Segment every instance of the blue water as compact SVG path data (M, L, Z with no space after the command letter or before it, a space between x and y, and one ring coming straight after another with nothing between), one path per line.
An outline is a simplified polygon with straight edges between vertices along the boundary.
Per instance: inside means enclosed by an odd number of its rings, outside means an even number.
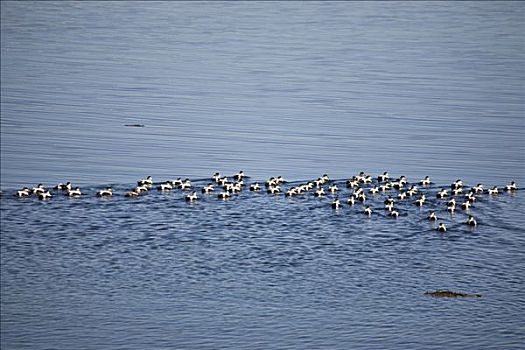
M523 236L525 191L480 197L471 211L480 224L475 229L464 225L468 213L449 215L434 193L459 177L468 185L501 186L512 180L525 186L525 3L516 2L1 2L1 193L1 349L193 349L246 348L405 349L522 348L524 329L525 240ZM151 174L157 182L178 177L190 177L199 189L215 171L230 175L242 169L250 176L248 183L282 175L295 183L328 173L343 189L340 199L350 195L343 182L362 170L375 176L387 170L395 177L405 174L412 183L429 174L436 184L425 190L431 200L421 211L411 199L398 204L401 215L396 221L381 209L386 193L368 199L375 212L371 219L361 214L362 204L335 211L329 207L333 196L319 200L310 194L294 198L244 192L226 202L207 195L194 204L186 203L180 190L162 194L155 191L131 200L122 196L137 180ZM86 196L75 200L57 194L49 201L13 198L15 189L42 183L50 187L65 180L81 187ZM424 291L446 289L483 294L482 298L444 299L425 296ZM442 235L424 217L433 207L450 230ZM117 196L105 200L93 195L105 185L114 185ZM141 129L124 124L145 124Z

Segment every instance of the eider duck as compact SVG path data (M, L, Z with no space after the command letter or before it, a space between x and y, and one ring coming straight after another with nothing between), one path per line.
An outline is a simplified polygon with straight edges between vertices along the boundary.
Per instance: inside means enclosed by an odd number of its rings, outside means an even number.
M406 199L407 195L407 193L405 192L400 192L397 197L397 198L401 200Z
M466 223L467 224L471 226L477 226L477 223L475 219L472 215L469 215L469 217Z
M475 193L482 193L484 189L482 184L480 183L479 182L476 186L472 187L472 191L473 189Z
M516 183L513 181L510 182L510 183L506 185L505 190L508 191L516 191L518 189Z
M364 212L364 214L370 217L372 214L372 209L368 206L366 206L363 212Z
M321 188L315 191L314 196L317 197L322 197L326 194L324 188L321 187Z
M17 191L16 196L19 197L26 197L30 196L31 192L31 189L25 187L22 189Z
M212 175L211 179L213 180L211 181L217 182L218 182L218 181L221 177L220 173L218 172L217 172L213 175Z
M452 190L452 195L454 196L458 196L463 193L463 191L462 187L457 188Z
M259 183L254 183L252 184L251 184L249 189L251 190L249 191L256 191L254 192L260 191L261 188L260 187Z
M362 202L363 204L366 200L366 195L363 193L359 193L356 197L357 200Z
M359 181L354 177L351 179L346 181L346 186L349 188L355 188L359 186Z
M444 199L444 198L448 197L448 191L445 189L441 189L441 190L437 192L436 197L436 198L440 199Z
M139 186L135 187L134 191L139 193L146 192L149 190L148 186L144 185L137 185Z
M419 181L419 184L423 186L427 186L431 184L431 181L429 176L425 176L422 180Z
M67 191L71 190L72 187L71 182L66 182L68 183L61 183L57 184L54 188L56 190Z
M288 197L291 197L298 194L298 189L296 187L292 187L284 194Z
M67 193L69 197L78 197L82 194L79 187L74 188L76 189L69 189Z
M452 214L454 214L456 209L456 206L454 205L450 206L448 206L447 209L448 212Z
M209 194L214 191L214 188L213 184L208 184L208 185L203 187L201 191L201 192L205 194Z
M339 190L339 189L336 184L331 185L329 187L329 191L333 194L337 193Z
M217 199L220 199L225 200L230 198L230 194L227 192L223 192L219 193L217 197L219 198Z
M396 218L400 217L399 216L399 212L396 210L392 210L391 212L390 210L389 216Z
M108 197L113 195L112 189L111 187L107 187L106 189L99 190L96 194L97 196L102 197Z
M130 198L138 197L140 193L133 190L128 192L125 195L125 197L132 197Z
M194 190L192 193L185 196L185 200L188 201L192 202L197 200L198 199L197 194Z
M391 189L391 185L390 183L386 183L384 184L379 187L382 192L384 193Z
M469 210L472 205L469 201L467 201L461 204L461 208L464 210Z
M433 221L437 221L438 218L435 212L433 211L431 211L428 216L428 218L427 216L428 220Z
M463 187L463 183L461 179L457 179L454 183L451 184L451 188L452 190L457 189Z
M166 192L167 191L171 191L173 189L173 185L169 182L168 182L161 184L157 187L158 191Z
M388 212L392 212L394 209L394 204L392 201L391 203L385 204L385 210L390 211Z
M447 229L444 223L439 223L438 228L437 226L437 231L442 232L446 232L447 230Z
M454 206L456 206L456 202L454 198L453 198L447 202L447 206L449 207Z
M390 195L385 199L384 204L394 204L395 202L395 201Z
M347 204L351 206L353 206L355 203L355 198L352 196L350 196L347 200Z
M47 191L38 193L38 198L41 200L46 200L51 198L52 196L52 195L48 189Z
M383 174L378 176L377 178L378 182L384 182L388 181L390 177L389 176L388 172L385 171Z
M277 194L282 192L281 188L277 185L275 186L269 187L267 191L267 193L272 194Z
M373 194L377 194L379 192L379 188L377 187L371 187L369 190L369 192Z
M420 197L420 198L415 201L415 204L420 207L422 207L424 205L425 201L425 197L423 196Z
M137 182L138 186L148 186L148 187L153 185L153 180L152 176L147 176L147 178L142 180L140 180Z
M497 186L492 187L494 188L488 190L488 193L491 195L495 195L499 194L499 190L498 190Z
M341 206L340 201L339 199L335 199L331 204L331 207L335 209L339 209Z
M192 188L192 184L190 180L189 179L185 179L181 184L179 187L181 190L190 190Z
M240 171L236 174L233 175L233 179L237 181L238 181L243 179L245 175L243 171L242 170Z
M43 185L44 184L38 184L36 187L32 188L32 190L33 194L38 195L40 193L42 193L46 191L46 190Z

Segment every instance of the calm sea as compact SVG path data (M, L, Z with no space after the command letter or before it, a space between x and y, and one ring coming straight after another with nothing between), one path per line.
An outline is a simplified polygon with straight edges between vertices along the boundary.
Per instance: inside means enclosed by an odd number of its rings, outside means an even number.
M1 1L1 115L0 122L1 182L1 349L355 349L518 349L525 343L525 239L523 235L525 191L480 197L470 211L448 215L443 201L435 199L435 192L460 177L468 185L501 186L512 180L525 188L525 2L93 2ZM327 173L342 190L338 196L345 200L351 192L344 181L362 170L375 176L388 170L394 178L405 174L412 184L428 174L435 184L423 190L430 199L421 210L413 204L415 198L398 203L400 218L390 218L382 208L384 199L398 191L370 196L366 204L376 209L370 219L362 214L362 204L334 211L329 206L335 194L321 200L309 194L292 198L244 192L225 202L205 195L195 204L186 203L180 190L162 194L155 191L132 201L121 195L147 174L157 181L189 176L199 190L216 171L229 175L242 170L250 176L247 183L281 175L290 181L285 188ZM53 185L66 180L81 187L86 196L73 200L57 194L49 202L12 197L20 186ZM423 294L439 288L482 294L482 298L440 299ZM450 230L442 235L424 217L433 208ZM95 198L96 190L111 184L118 195L108 199ZM480 223L475 229L464 224L470 212Z

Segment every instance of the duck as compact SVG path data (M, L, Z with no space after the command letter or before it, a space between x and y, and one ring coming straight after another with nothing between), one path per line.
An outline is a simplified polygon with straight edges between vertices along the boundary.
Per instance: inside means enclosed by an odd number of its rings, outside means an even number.
M198 199L196 191L193 191L192 193L185 196L185 200L191 202L196 201Z
M211 184L209 184L205 186L201 189L201 192L205 194L209 194L214 191L214 187L213 184L209 183Z
M51 192L48 189L47 191L38 193L38 199L43 200L47 200L51 198L52 196Z
M465 194L465 200L466 200L472 204L473 203L476 201L475 192L475 191L471 189L468 193Z
M324 188L321 187L321 188L315 191L314 196L317 197L321 197L325 196L326 193L325 192Z
M26 197L30 196L31 192L31 189L25 187L20 190L17 191L16 194L17 197Z
M233 175L233 179L237 181L242 180L245 176L244 172L242 170L240 171L236 174Z
M106 189L99 190L96 194L97 196L102 197L108 197L113 195L113 192L111 187L107 187Z
M32 188L32 190L33 194L38 195L40 193L42 193L46 191L46 190L43 185L43 184L39 183L41 184L39 184L35 187Z
M172 187L177 187L178 189L180 185L181 185L183 181L180 177L174 180L168 181L171 183Z
M407 193L405 192L400 192L397 197L397 198L401 200L406 199L407 195Z
M218 181L221 177L220 173L218 172L217 172L213 174L211 178L212 180L213 181L217 183Z
M65 183L60 183L55 186L54 189L56 190L67 191L71 190L72 187L71 182L67 182L64 184Z
M420 198L416 200L415 204L420 207L422 207L423 206L425 202L425 198L424 197L420 197Z
M337 193L339 190L339 189L336 184L331 185L329 187L329 191L333 194Z
M330 179L328 175L327 174L323 174L321 177L321 178L323 182L324 183L328 182Z
M359 182L354 176L353 178L346 181L346 186L349 188L355 188L359 186Z
M440 199L444 199L444 198L448 197L448 191L445 189L441 189L441 190L437 192L436 197L436 198Z
M452 206L456 206L456 202L454 198L453 198L447 202L447 206L449 207Z
M340 201L339 199L335 199L331 204L331 207L334 209L339 209L341 206Z
M230 193L226 192L223 192L219 193L217 197L219 198L217 199L220 199L225 200L230 198Z
M385 199L384 204L388 205L389 204L394 204L395 202L395 201L390 195Z
M454 205L450 206L448 206L447 209L448 212L452 214L454 214L456 210L456 206Z
M396 218L400 217L399 216L399 212L396 210L392 210L391 212L390 210L389 216Z
M394 203L387 203L389 204L385 204L385 210L390 211L388 212L392 212L394 209Z
M457 189L463 187L463 183L461 179L457 179L454 183L451 184L451 188L452 190Z
M259 183L256 182L256 183L251 184L249 190L250 188L250 191L256 192L260 191L261 188L260 187Z
M136 191L132 190L133 191L126 192L125 197L132 197L130 198L138 197L140 193Z
M475 193L482 193L484 189L482 184L480 183L479 183L475 186L471 188L473 189Z
M462 187L457 188L452 190L452 195L454 196L458 196L463 193L463 191Z
M469 215L469 217L466 223L467 224L471 226L477 226L477 223L475 219L472 215Z
M78 197L82 194L79 187L74 188L76 189L69 189L67 193L69 197Z
M419 184L423 186L427 186L431 184L431 180L429 176L425 176L422 180L419 181Z
M361 193L357 195L356 199L361 202L364 203L366 200L366 195L363 193Z
M219 184L220 186L224 186L227 182L228 184L228 179L227 177L223 177L221 178L220 178L216 181L218 185Z
M467 201L461 204L461 208L464 210L469 210L472 205L469 201Z
M298 194L298 189L296 187L292 187L284 194L288 197L291 197Z
M413 196L418 193L419 189L416 187L418 186L412 185L406 192L408 196Z
M371 187L369 190L370 193L375 194L379 193L379 190L381 190L377 187Z
M435 212L433 211L431 211L428 216L429 217L427 217L429 221L437 221L438 218Z
M281 187L277 185L275 186L269 187L267 191L267 193L272 194L277 194L282 192L281 188L279 188Z
M492 187L494 188L488 190L489 195L495 195L499 194L499 190L498 190L497 186Z
M372 214L372 209L368 206L366 206L363 212L366 213L364 214L370 217Z
M442 232L446 232L447 230L447 229L444 223L439 223L438 228L437 226L437 231Z
M355 205L355 198L352 196L350 196L347 200L347 204L351 206Z
M385 172L377 177L378 182L384 182L388 181L390 177L389 178L389 174L386 170Z
M382 192L384 193L391 189L391 185L390 183L386 183L384 184L379 187Z
M169 182L168 182L161 184L156 188L160 191L166 192L167 191L171 191L173 189L173 185Z
M179 187L182 190L190 190L192 188L192 184L190 180L189 179L185 179Z
M153 184L153 180L152 176L147 176L147 178L145 179L140 180L136 183L140 186L152 186Z
M516 183L513 181L512 181L506 185L505 190L508 191L516 191L518 189Z
M139 193L146 192L150 189L145 185L139 185L135 187L134 191Z

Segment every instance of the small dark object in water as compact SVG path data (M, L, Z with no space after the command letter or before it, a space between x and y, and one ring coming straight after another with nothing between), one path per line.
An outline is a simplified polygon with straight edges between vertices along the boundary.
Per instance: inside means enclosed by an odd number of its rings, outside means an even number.
M483 295L479 294L470 294L445 290L439 290L437 291L431 292L427 292L423 293L426 295L430 295L434 297L447 297L451 298L460 297L472 297L479 298Z
M132 127L143 127L146 125L142 124L126 124L123 126Z

